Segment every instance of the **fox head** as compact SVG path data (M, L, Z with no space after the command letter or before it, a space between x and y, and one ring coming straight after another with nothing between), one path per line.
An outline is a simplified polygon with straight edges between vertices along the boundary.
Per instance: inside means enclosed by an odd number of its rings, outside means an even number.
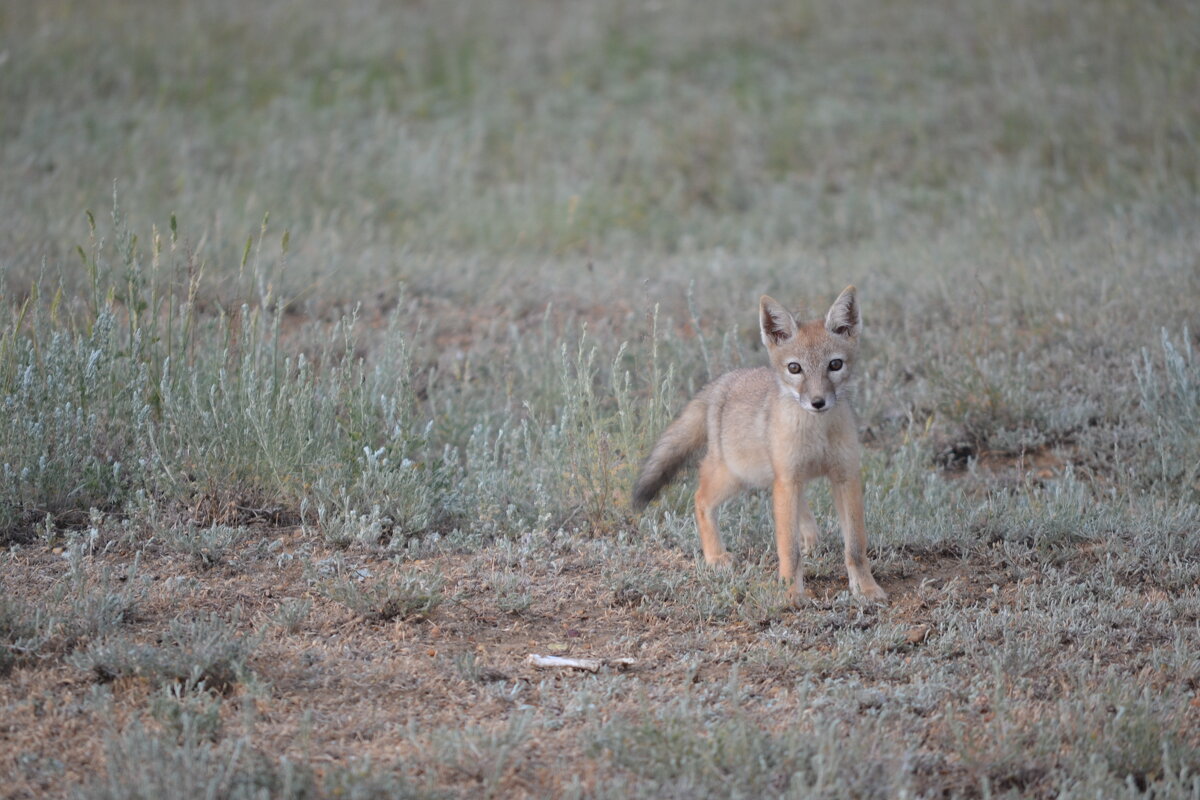
M764 295L760 301L760 323L762 339L767 349L772 369L782 390L795 398L805 410L819 415L835 407L843 389L849 382L857 350L861 321L854 286L847 286L833 303L824 319L797 324L792 314L771 297Z

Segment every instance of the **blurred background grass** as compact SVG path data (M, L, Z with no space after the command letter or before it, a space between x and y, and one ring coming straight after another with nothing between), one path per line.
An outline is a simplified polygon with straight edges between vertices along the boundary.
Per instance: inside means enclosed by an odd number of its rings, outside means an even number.
M229 272L266 212L293 234L287 292L355 300L369 288L447 283L472 295L498 291L525 276L529 288L578 288L585 259L619 281L692 272L726 254L761 282L827 270L905 279L1000 275L1005 283L1047 243L1086 245L1071 265L1080 271L1133 228L1160 248L1188 233L1196 213L1200 19L1193 3L923 2L908 4L771 0L747 9L721 2L497 2L203 3L13 1L0 12L3 200L0 244L11 273L30 279L43 265L69 272L74 245L86 235L81 209L104 209L116 182L129 215L141 229L177 212L214 272Z

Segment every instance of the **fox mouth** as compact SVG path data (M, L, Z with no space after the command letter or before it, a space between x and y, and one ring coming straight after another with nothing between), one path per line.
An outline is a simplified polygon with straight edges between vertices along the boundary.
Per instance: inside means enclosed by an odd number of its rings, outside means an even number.
M815 414L821 414L827 412L836 405L836 397L827 395L822 397L811 399L805 396L795 388L790 388L790 394L803 410Z
M816 401L810 400L801 400L802 409L814 414L821 414L826 412L833 408L835 404L833 400L826 398L820 398Z

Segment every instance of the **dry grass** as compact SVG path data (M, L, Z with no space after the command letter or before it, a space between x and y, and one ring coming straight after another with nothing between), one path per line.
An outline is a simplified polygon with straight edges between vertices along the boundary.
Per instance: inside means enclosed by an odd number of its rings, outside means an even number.
M1105 568L1094 547L1068 550L1052 566L1030 548L992 546L961 554L895 552L876 572L893 597L886 609L848 601L835 552L820 553L811 584L819 599L804 609L788 608L772 578L766 545L746 554L750 566L725 577L698 569L692 558L676 550L558 537L408 561L403 570L440 579L445 601L427 615L368 620L320 589L332 576L367 582L397 573L396 561L382 552L327 550L298 531L257 529L213 569L171 552L145 550L140 570L147 587L128 635L150 643L179 613L232 615L237 632L258 642L247 664L253 676L229 688L219 706L221 737L245 737L262 753L308 766L319 783L351 764L372 763L377 776L395 770L411 784L463 796L544 796L599 793L605 783L682 788L675 770L730 770L702 746L708 737L749 725L766 741L829 742L845 736L872 762L846 771L845 779L883 797L904 786L922 796L973 794L980 786L1044 796L1091 755L1106 755L1073 714L1103 726L1127 713L1148 713L1161 730L1139 732L1170 743L1193 770L1199 709L1189 698L1200 664L1171 662L1197 643L1184 618L1200 610L1135 575L1116 581L1106 602L1129 611L1101 624L1075 615L1057 619L1044 602L1089 596ZM0 687L4 716L6 797L57 795L93 774L104 742L137 718L152 731L165 729L148 712L157 682L132 674L98 686L94 675L59 663L23 663ZM11 559L4 574L17 599L32 602L68 577L62 557L30 548ZM523 661L531 653L638 659L633 670L598 674L535 670ZM495 574L518 573L529 602L518 611L503 612ZM1136 781L1160 781L1163 767L1158 753L1130 768ZM88 560L85 570L121 570L128 558L120 552ZM763 780L802 781L805 770L775 772L768 763ZM308 612L282 625L279 610L300 599ZM696 737L700 755L654 736ZM1139 742L1117 737L1107 743L1122 755Z

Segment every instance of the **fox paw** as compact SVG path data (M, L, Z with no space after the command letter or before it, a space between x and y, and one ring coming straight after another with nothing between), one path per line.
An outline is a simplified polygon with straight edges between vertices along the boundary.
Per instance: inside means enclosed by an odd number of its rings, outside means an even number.
M788 601L793 607L801 607L817 599L815 594L811 589L794 583L787 587L786 593Z
M706 554L705 557L706 562L709 566L717 568L728 568L732 567L733 560L731 554L727 551L723 551L715 555L710 556Z
M887 593L876 583L873 582L867 585L856 585L851 588L855 595L871 602L885 603L888 599Z

